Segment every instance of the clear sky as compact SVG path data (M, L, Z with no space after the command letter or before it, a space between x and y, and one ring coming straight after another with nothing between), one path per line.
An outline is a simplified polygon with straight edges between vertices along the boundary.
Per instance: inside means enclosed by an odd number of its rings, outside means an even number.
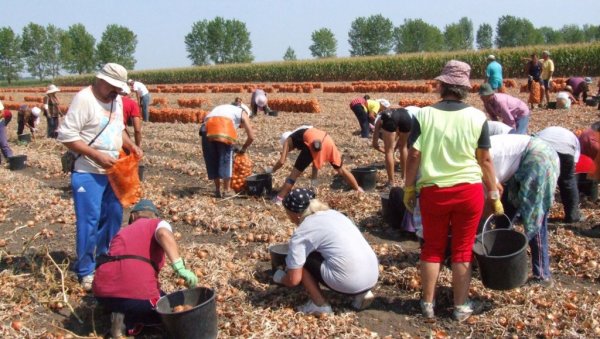
M98 42L107 25L118 24L127 27L137 35L136 70L190 66L191 62L187 57L184 38L191 30L193 23L205 19L211 20L217 16L227 19L236 19L245 23L253 45L252 50L256 62L281 61L288 45L294 49L298 59L310 59L311 32L324 27L332 30L338 42L337 56L349 56L348 32L352 21L357 17L381 14L399 27L406 19L420 18L441 29L465 16L472 20L475 33L480 24L488 23L495 29L499 16L508 15L529 19L535 27L548 26L557 29L566 24L600 24L600 0L579 0L575 1L555 0L419 0L415 1L389 0L227 0L213 1L191 0L101 0L97 1L81 0L0 0L0 27L11 27L16 33L21 34L22 28L31 21L45 26L50 23L64 29L75 23L82 23Z

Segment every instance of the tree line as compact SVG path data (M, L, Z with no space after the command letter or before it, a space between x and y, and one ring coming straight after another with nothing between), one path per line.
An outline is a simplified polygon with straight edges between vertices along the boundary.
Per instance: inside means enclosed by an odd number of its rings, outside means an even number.
M600 41L600 25L566 25L557 30L546 26L537 28L527 19L506 15L499 18L494 31L490 24L482 23L475 32L472 21L466 17L461 18L458 22L446 25L443 30L420 19L405 19L401 25L395 27L391 20L380 14L367 17L358 17L352 22L348 35L351 56L367 56L422 52L452 51L512 47L534 45L589 42ZM134 69L136 62L134 56L137 45L137 35L126 27L113 24L107 26L99 42L88 32L83 24L75 24L64 30L51 24L46 27L30 22L19 35L9 27L0 27L0 77L10 82L19 78L19 74L25 70L38 79L58 76L62 70L72 74L90 73L106 62L118 62L128 69ZM245 23L238 20L217 17L212 20L204 20L193 23L191 31L183 38L191 65L248 63L254 60L250 35ZM333 32L326 27L312 31L309 49L313 58L329 58L337 56L337 40ZM282 60L297 60L296 51L288 45Z
M73 74L91 73L107 62L116 62L129 69L134 69L136 61L134 55L137 45L137 36L126 27L114 24L108 25L102 35L100 40L96 45L96 40L86 29L84 25L80 23L72 25L65 30L50 24L45 27L35 23L30 23L22 29L22 34L17 34L9 27L0 27L0 77L9 83L20 78L20 73L25 70L34 77L42 80L48 77L54 78L64 71Z

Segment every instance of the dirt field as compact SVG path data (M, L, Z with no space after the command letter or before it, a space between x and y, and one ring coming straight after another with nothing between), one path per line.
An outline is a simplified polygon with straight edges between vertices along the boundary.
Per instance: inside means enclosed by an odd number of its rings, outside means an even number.
M374 290L377 298L370 308L361 312L352 311L349 298L327 291L336 315L316 318L295 313L293 308L307 299L302 288L289 289L270 284L269 243L286 242L295 227L287 219L282 207L271 204L268 199L242 196L224 200L212 198L213 186L207 179L200 148L197 124L144 123L145 178L143 183L144 196L157 204L163 215L173 225L186 263L199 274L200 284L216 289L220 337L276 337L339 338L406 337L600 337L598 279L600 272L597 261L599 241L578 235L578 230L599 224L598 203L582 199L585 221L568 227L555 218L550 223L551 266L556 283L549 289L527 285L512 291L493 291L483 287L475 271L470 296L485 303L485 313L470 318L465 324L458 324L451 319L452 301L449 270L444 269L439 284L435 321L424 321L419 310L418 244L414 238L388 226L382 219L380 197L386 180L382 155L370 147L370 141L357 137L358 123L347 105L357 94L323 93L319 90L311 94L273 93L270 98L318 98L322 111L318 114L280 112L277 117L259 116L251 121L258 135L249 152L256 173L273 165L279 154L279 134L306 122L329 132L344 156L348 168L369 164L379 167L377 189L361 195L350 190L329 167L319 175L318 196L354 221L374 248L380 260L380 282ZM40 137L28 145L17 145L15 118L8 127L14 153L28 155L28 168L20 171L9 171L4 161L0 170L0 335L6 338L59 338L98 337L106 334L110 323L108 315L95 306L93 297L81 290L68 266L75 258L74 248L75 228L69 176L60 173L60 155L64 147L55 141ZM584 128L599 118L596 107L575 106L569 111L537 109L531 114L530 133L555 124L574 130ZM436 99L436 94L369 93L372 98L385 98L394 104L403 98ZM177 290L175 273L166 266L161 273L162 288L167 292ZM230 103L237 94L199 94L214 104ZM274 175L274 186L278 187L290 171L294 160L289 158L286 166ZM165 97L174 108L178 97L194 97L188 94L153 94L154 98ZM477 94L471 94L467 102L482 109L482 104ZM143 337L162 337L159 329L148 329ZM68 104L73 94L59 93L61 103ZM555 203L552 215L558 218L562 213L562 205ZM308 186L308 176L304 175L297 183L298 187ZM526 99L526 95L513 88L508 93ZM31 93L12 94L18 102ZM244 101L248 101L251 94L244 94ZM45 131L45 121L39 130Z

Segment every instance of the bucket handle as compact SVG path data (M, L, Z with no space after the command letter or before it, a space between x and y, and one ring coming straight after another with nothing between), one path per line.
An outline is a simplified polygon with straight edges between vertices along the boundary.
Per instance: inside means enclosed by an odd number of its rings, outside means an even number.
M489 226L490 223L492 219L493 218L497 216L495 214L491 214L486 220L484 223L481 234L481 245L483 249L484 256L488 256L487 250L485 246L484 235L485 235L487 226ZM514 228L512 222L512 221L507 215L503 213L502 216L503 216L507 219L509 223L509 227L508 230L510 230Z

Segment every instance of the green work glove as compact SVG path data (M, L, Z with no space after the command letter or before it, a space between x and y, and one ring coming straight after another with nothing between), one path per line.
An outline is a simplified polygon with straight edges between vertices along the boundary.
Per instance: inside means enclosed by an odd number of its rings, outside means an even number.
M492 206L493 214L497 216L505 214L504 213L504 209L500 199L497 199L492 201Z
M198 284L198 279L196 275L191 271L187 269L186 269L184 264L183 259L179 258L171 264L171 266L176 273L182 278L185 280L188 287L194 287Z
M406 208L409 212L413 213L416 203L416 187L414 186L406 186L404 190L403 201Z

